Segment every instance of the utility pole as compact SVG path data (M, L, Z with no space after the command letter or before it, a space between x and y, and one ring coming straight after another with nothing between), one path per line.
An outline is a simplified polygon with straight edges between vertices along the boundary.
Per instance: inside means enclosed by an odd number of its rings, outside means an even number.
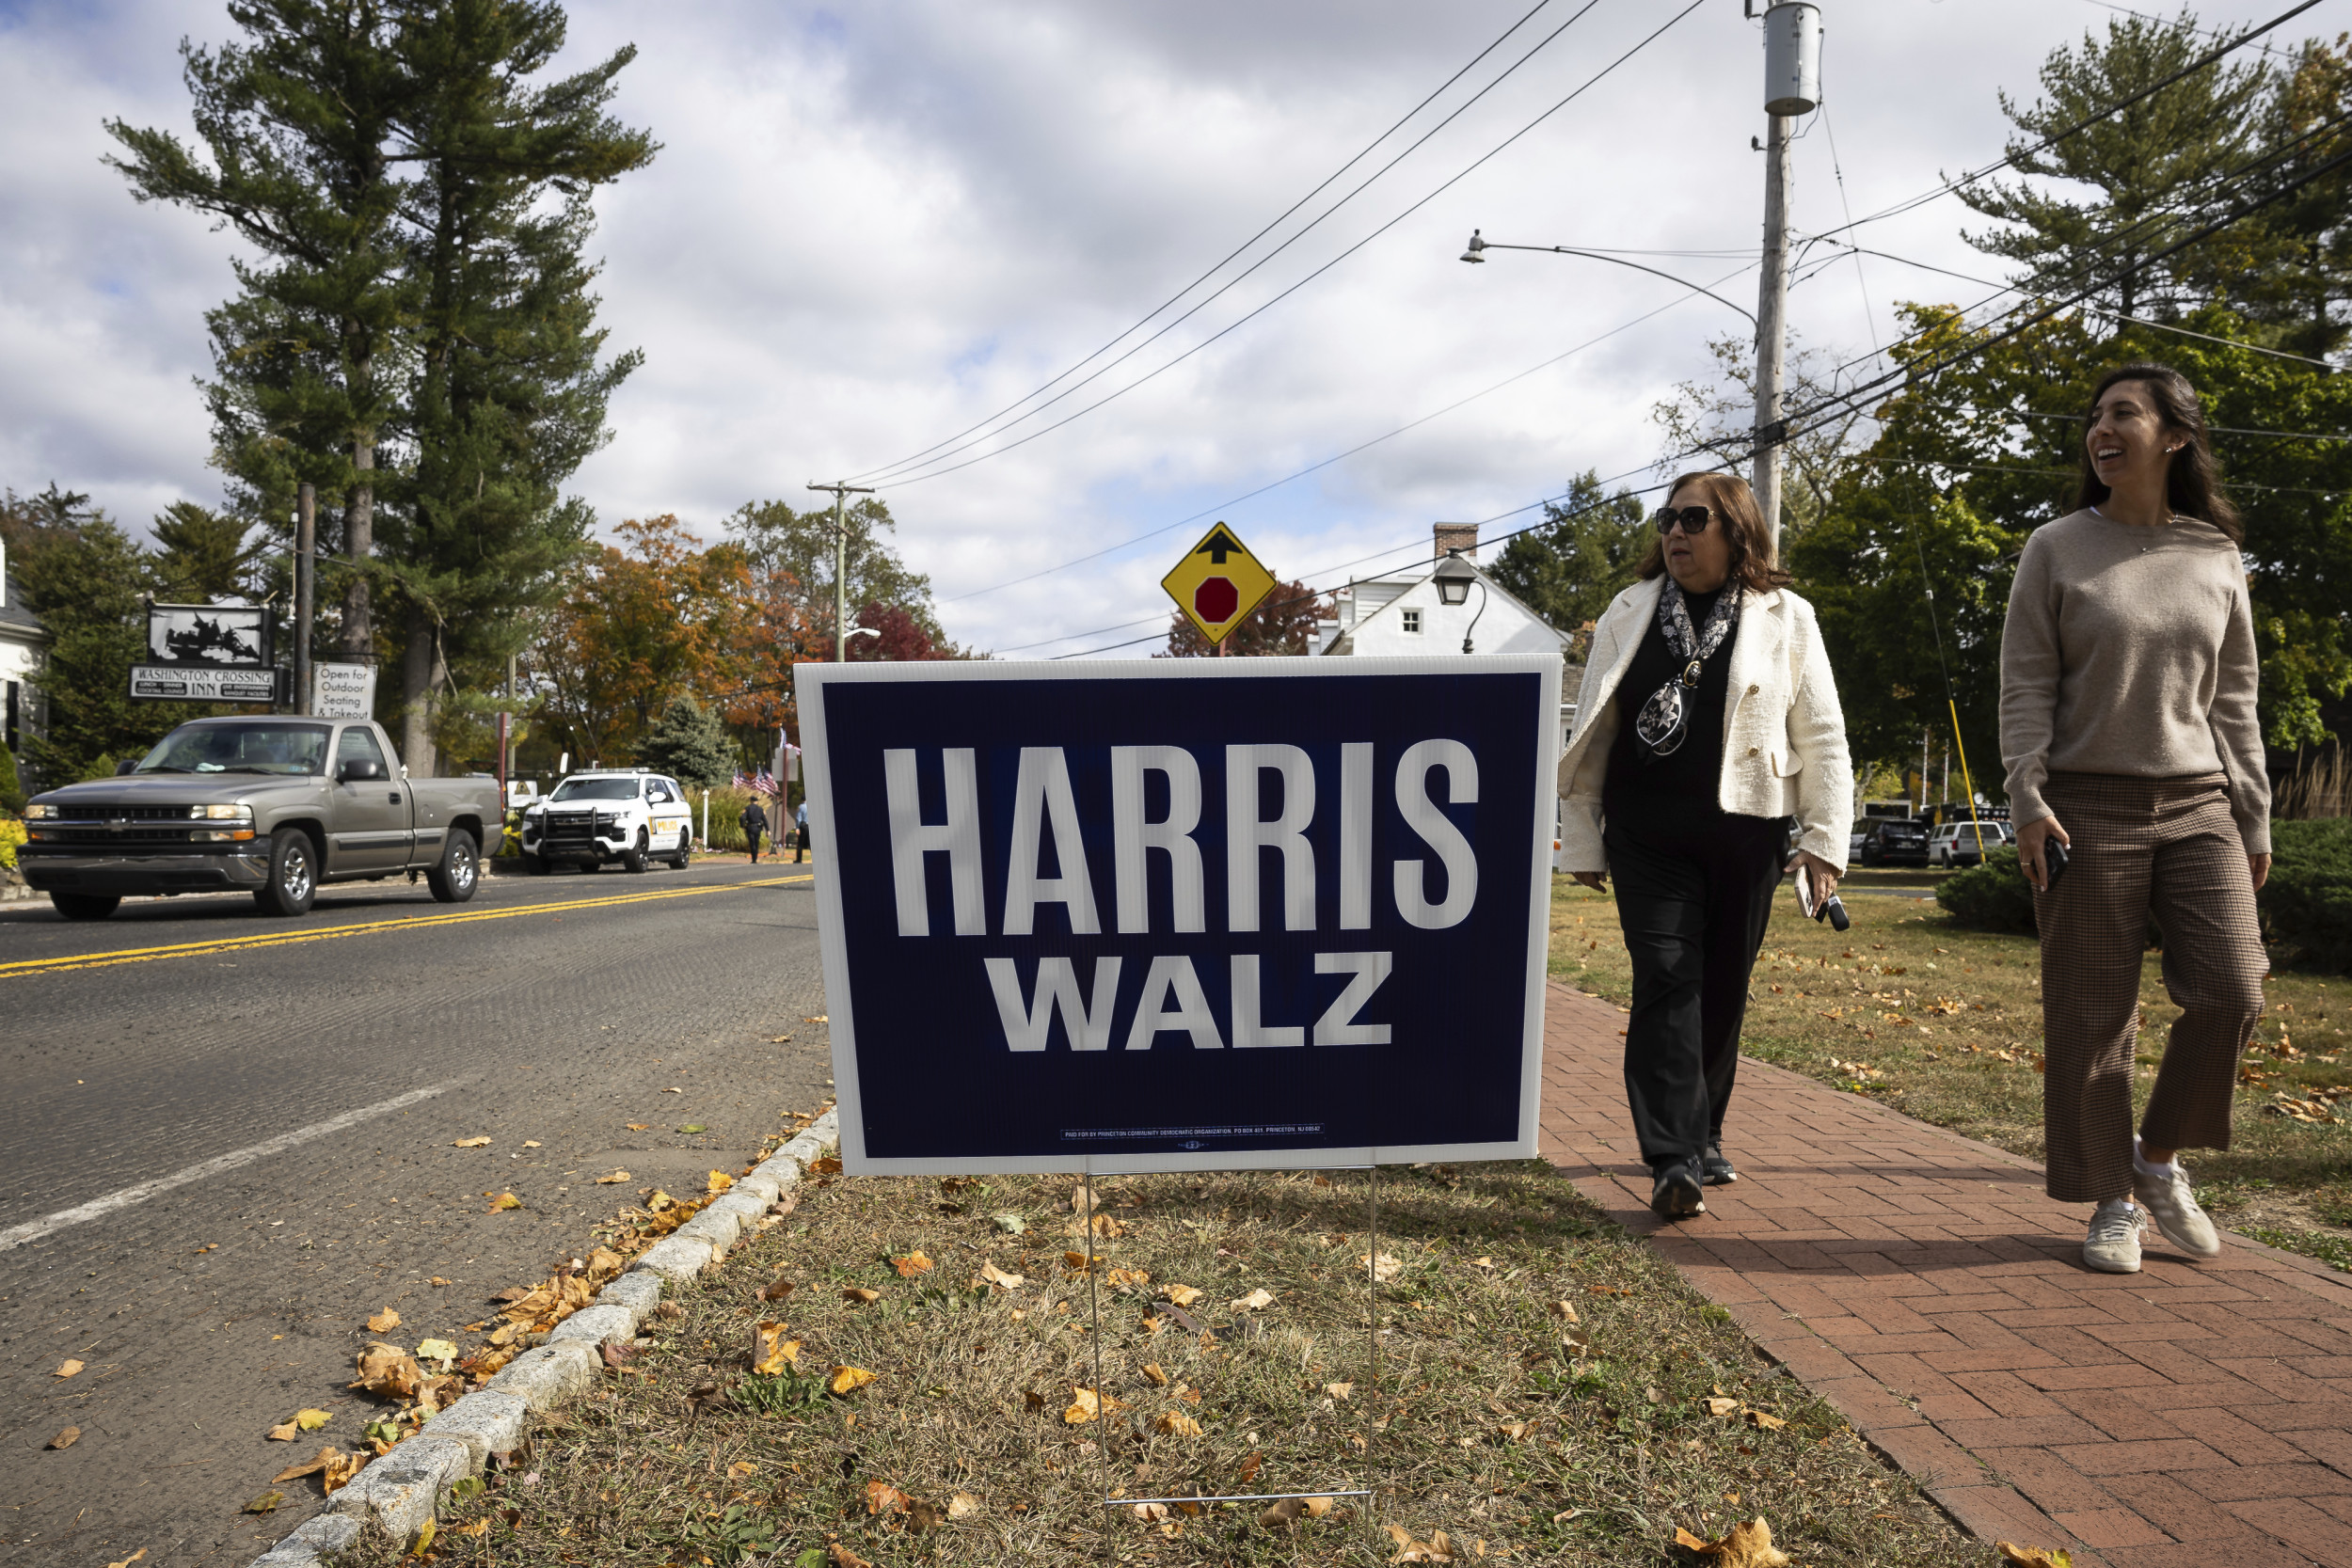
M1782 452L1787 435L1784 406L1787 296L1788 280L1788 216L1793 185L1788 152L1796 118L1813 112L1819 102L1820 8L1804 0L1785 0L1765 10L1767 140L1761 145L1767 158L1762 256L1756 355L1755 451L1752 483L1777 558L1780 544Z
M306 482L298 486L294 588L294 712L299 716L310 716L313 706L311 656L315 586L316 508L314 485Z
M810 483L806 488L816 491L830 491L834 497L835 574L836 621L834 662L846 662L848 643L846 568L846 531L844 498L848 493L873 494L873 487L861 487L836 483Z

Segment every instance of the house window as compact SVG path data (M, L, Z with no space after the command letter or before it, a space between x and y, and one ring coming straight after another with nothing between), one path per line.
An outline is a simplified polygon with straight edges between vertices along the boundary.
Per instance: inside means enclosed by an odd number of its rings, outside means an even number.
M1401 610L1402 626L1405 633L1419 635L1422 630L1422 610L1416 608L1406 608Z

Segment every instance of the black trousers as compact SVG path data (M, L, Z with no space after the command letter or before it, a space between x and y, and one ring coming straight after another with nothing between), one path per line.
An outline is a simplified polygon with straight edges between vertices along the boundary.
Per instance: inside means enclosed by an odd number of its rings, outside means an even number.
M1629 1104L1644 1159L1650 1163L1697 1155L1719 1139L1733 1086L1751 971L1770 918L1772 899L1785 865L1787 821L1711 813L1670 839L1608 827L1604 840L1623 931L1631 957L1632 992L1624 1069Z
M759 851L761 841L765 832L764 828L756 828L744 824L744 831L751 858L755 860Z

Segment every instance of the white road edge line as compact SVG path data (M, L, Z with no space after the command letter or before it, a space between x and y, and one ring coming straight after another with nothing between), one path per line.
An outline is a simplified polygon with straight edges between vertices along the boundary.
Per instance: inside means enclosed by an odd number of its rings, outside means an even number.
M362 1107L183 1169L173 1174L121 1190L75 1207L0 1231L0 1252L141 1202L161 1193L240 1167L316 1139L442 1094L467 1081L453 1080Z

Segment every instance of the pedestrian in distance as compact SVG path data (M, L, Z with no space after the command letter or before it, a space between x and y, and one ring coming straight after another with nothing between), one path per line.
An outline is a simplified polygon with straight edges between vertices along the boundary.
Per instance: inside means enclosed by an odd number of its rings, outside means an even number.
M739 820L747 840L751 863L756 864L762 837L768 831L769 825L763 808L755 796L746 802Z
M1610 873L1633 973L1624 1072L1631 1117L1653 1179L1652 1209L1672 1219L1705 1212L1703 1187L1739 1179L1722 1146L1750 978L1780 879L1794 864L1825 907L1845 867L1851 816L1852 778L1839 701L1813 608L1789 589L1752 489L1736 476L1692 473L1676 481L1636 584L1617 596L1597 622L1578 700L1576 726L1559 766L1564 864L1582 885L1604 891Z
M795 863L801 863L804 852L809 852L809 836L807 805L804 799L797 808L796 825Z
M2023 871L2036 891L2045 1033L2044 1109L2048 1195L2096 1205L2082 1253L2087 1267L2118 1274L2139 1270L2143 1211L2166 1239L2195 1259L2217 1256L2221 1243L2175 1156L2180 1148L2228 1148L2237 1061L2261 1015L2266 965L2254 896L2269 872L2269 794L2257 709L2258 666L2237 514L2221 495L2197 390L2172 367L2144 362L2113 370L2099 382L2086 419L2076 509L2029 536L2013 582L2003 641L1999 734ZM2171 1028L2137 1136L2132 1126L2138 1001L2148 923L2161 932L2163 981L2183 1014Z

